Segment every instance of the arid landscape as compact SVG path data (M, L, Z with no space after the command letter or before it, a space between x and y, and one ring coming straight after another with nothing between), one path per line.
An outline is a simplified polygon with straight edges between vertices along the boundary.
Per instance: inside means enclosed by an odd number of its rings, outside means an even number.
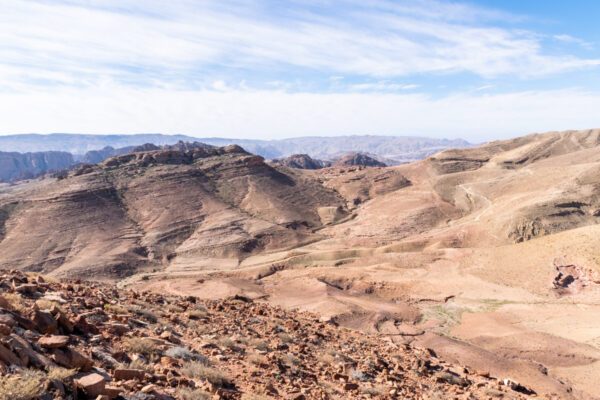
M137 149L93 165L83 165L61 177L48 176L0 187L0 266L56 278L95 280L149 296L193 296L208 304L225 304L236 296L260 308L307 316L337 332L409 351L411 358L430 351L438 362L461 367L527 389L519 393L504 385L499 392L463 389L457 398L515 398L533 393L545 398L595 399L600 375L600 262L597 249L600 245L600 129L536 134L475 147L445 150L417 162L389 167L360 165L363 158L354 156L347 164L315 169L290 168L283 163L271 163L235 145L221 148L190 145L179 148ZM330 398L355 398L377 394L347 394L340 387ZM306 398L321 398L322 392L308 392Z

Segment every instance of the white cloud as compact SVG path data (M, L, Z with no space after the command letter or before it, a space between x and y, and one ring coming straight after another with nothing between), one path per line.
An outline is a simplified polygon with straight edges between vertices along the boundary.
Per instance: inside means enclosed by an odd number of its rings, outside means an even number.
M446 73L467 71L486 77L511 74L528 77L599 65L600 60L580 58L567 54L558 56L546 54L538 35L515 29L493 27L496 20L510 20L512 16L500 12L463 4L428 1L413 2L341 0L324 7L324 13L311 12L311 2L290 2L267 6L265 2L163 0L90 0L52 1L3 0L0 16L0 77L3 83L94 85L111 80L126 84L186 86L198 76L213 82L210 74L225 67L240 69L249 73L304 68L331 75L353 74L374 77L397 77L417 73ZM564 40L567 35L556 35ZM490 23L483 27L482 20Z
M256 138L275 138L312 135L371 134L400 135L420 135L436 137L461 137L474 141L481 141L541 131L600 127L600 116L597 111L600 95L574 90L528 92L488 95L484 94L458 95L436 98L421 94L347 93L318 94L314 93L287 93L283 91L255 91L232 89L225 91L209 90L191 91L151 88L139 89L107 86L103 88L79 89L65 87L42 92L14 94L0 92L0 117L3 133L51 132L120 133L149 132L184 133L199 136L214 136Z
M350 90L363 91L392 91L407 90L414 89L420 86L416 84L403 84L393 83L386 81L378 81L380 82L370 83L355 84L350 86Z
M556 40L568 43L573 43L586 48L591 49L594 47L594 44L590 42L581 39L565 34L558 34L560 35L555 35L552 37Z

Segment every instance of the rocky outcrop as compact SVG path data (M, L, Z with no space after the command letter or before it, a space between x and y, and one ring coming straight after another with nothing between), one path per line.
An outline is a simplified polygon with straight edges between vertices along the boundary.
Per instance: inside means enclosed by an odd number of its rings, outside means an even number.
M27 179L36 177L50 171L57 171L71 166L74 162L72 154L64 152L48 151L50 152L25 153L7 152L0 152L0 181L5 181Z
M352 153L344 156L332 162L331 166L337 167L352 166L379 167L385 167L387 164L383 163L372 157L362 153Z
M286 311L239 296L217 301L203 301L197 298L121 290L109 285L76 281L48 281L42 277L3 270L0 274L0 317L10 323L0 337L0 398L48 399L52 398L173 400L178 399L237 399L276 398L301 400L344 398L405 399L437 398L439 393L453 397L467 394L472 398L486 398L491 395L525 400L534 391L517 383L514 378L494 377L439 360L432 350L396 344L384 337L338 328L335 324L322 322L313 314ZM58 335L45 333L33 316L36 310L48 314L56 322ZM96 333L75 328L83 315ZM17 290L27 284L33 290Z
M89 151L83 156L80 162L84 164L94 164L99 163L103 161L108 158L127 153L133 150L133 146L124 147L116 149L110 146L107 146L102 149Z
M270 161L276 164L283 165L290 168L305 169L313 170L322 168L323 164L320 160L316 160L312 158L306 154L297 154L284 158L274 159Z

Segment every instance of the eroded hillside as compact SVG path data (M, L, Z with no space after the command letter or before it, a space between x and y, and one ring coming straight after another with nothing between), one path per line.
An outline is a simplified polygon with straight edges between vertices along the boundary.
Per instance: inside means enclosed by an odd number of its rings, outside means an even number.
M600 257L600 211L600 131L572 131L528 136L467 149L447 150L419 162L393 167L350 166L303 170L271 165L237 147L187 151L156 150L114 157L98 165L79 170L62 180L44 179L2 189L0 260L5 267L45 271L57 276L79 276L118 280L120 286L131 286L161 293L188 294L216 300L239 294L284 308L317 313L323 320L390 338L394 343L418 345L433 349L442 359L512 378L544 396L564 398L597 398L593 382L600 378L600 333L596 322L600 316Z

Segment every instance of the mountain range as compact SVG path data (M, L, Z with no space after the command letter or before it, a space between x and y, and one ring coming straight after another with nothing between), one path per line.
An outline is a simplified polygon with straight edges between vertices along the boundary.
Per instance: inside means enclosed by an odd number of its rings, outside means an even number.
M597 325L600 314L600 130L542 133L470 147L446 149L415 162L386 167L345 164L306 170L267 160L235 144L222 147L182 143L171 146L145 145L95 164L80 165L64 174L0 185L0 267L59 277L97 280L142 293L195 296L214 301L235 296L267 304L278 310L315 313L315 320L363 332L389 341L394 346L420 347L447 365L462 365L470 372L497 378L497 390L510 398L520 398L503 390L520 387L541 397L567 399L598 399L595 380L589 377L600 376L600 354ZM307 157L295 157L298 163L309 163Z
M410 137L359 136L329 138L323 137L309 137L269 141L259 140L211 138L200 139L182 135L142 134L128 135L27 134L0 136L0 181L18 180L35 177L48 173L70 168L80 164L93 164L101 162L107 158L127 153L144 144L152 144L156 146L171 145L180 142L201 142L209 145L222 146L233 144L241 145L250 152L268 158L285 158L301 153L307 153L321 165L326 166L349 154L366 153L377 162L390 165L417 160L445 148L469 146L468 142L461 140L453 140Z

